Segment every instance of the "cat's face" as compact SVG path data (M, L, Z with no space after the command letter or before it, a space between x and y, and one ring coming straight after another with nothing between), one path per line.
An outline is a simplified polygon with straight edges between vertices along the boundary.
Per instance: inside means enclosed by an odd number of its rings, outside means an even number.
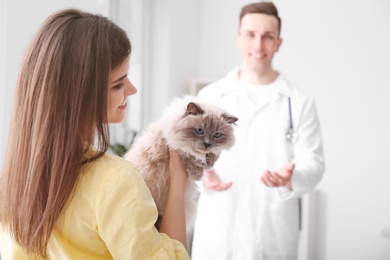
M231 148L235 141L232 124L238 120L237 118L227 114L226 112L221 109L217 108L212 105L208 106L201 106L192 102L190 102L187 107L185 115L180 119L172 129L174 138L175 146L186 152L193 155L198 158L203 157L208 153L213 153L219 155L222 150Z

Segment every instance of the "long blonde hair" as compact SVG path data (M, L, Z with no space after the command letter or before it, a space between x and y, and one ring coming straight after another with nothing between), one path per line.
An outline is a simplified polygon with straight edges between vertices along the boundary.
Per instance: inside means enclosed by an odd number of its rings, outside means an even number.
M130 41L124 31L105 17L80 11L76 9L67 9L53 14L46 20L33 39L26 54L18 80L7 151L0 181L0 220L26 252L46 257L47 243L55 223L71 196L82 166L104 155L109 145L109 134L106 117L109 76L130 55L131 49ZM86 153L94 141L97 136L97 154L87 158Z

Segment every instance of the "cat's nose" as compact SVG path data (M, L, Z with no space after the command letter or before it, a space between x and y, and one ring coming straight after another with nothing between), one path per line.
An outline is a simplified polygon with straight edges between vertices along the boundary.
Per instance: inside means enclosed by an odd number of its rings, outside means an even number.
M203 143L206 149L207 148L211 146L211 144L210 143L204 142Z

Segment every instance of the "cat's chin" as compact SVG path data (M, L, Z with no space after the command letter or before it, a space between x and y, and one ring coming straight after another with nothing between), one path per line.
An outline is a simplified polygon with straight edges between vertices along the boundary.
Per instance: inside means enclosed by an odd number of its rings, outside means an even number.
M203 173L199 175L194 175L190 176L190 178L196 181L200 181L203 175Z

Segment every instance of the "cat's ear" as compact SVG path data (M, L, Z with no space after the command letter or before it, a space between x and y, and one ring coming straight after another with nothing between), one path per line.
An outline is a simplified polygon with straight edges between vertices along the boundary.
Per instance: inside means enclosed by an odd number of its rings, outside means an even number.
M187 109L187 113L185 114L190 115L196 115L203 114L204 112L198 105L192 102L190 102L189 104L188 102Z
M222 114L222 116L227 122L231 124L235 123L238 119L237 117L232 116L228 114Z

